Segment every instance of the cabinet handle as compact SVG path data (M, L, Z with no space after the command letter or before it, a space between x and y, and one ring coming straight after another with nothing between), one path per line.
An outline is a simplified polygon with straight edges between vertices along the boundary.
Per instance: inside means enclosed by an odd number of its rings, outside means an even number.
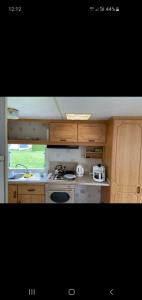
M95 142L95 140L89 140L89 142Z
M137 189L137 193L140 193L140 186L138 186Z
M17 196L17 194L15 190L13 193L13 197L16 198Z
M34 189L29 189L26 191L33 192L36 190Z
M67 140L65 139L61 139L59 140L65 142Z

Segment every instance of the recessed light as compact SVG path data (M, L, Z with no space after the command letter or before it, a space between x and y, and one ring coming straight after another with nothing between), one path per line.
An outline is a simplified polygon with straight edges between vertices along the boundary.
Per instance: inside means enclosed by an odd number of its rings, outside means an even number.
M78 114L77 113L73 114L75 113L71 114L66 113L66 116L67 120L88 120L91 116L91 114Z

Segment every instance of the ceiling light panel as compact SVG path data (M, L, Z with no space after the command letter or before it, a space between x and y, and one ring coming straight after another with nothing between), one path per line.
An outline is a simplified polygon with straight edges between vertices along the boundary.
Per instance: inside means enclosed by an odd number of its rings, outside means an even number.
M91 116L91 114L70 114L66 113L66 116L67 120L89 120Z

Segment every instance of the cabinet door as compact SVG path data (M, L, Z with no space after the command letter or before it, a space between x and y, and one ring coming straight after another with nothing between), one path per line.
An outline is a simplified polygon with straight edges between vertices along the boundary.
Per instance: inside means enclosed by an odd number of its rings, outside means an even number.
M140 171L141 151L141 137L142 133L141 124L138 122L125 121L121 121L115 126L114 135L113 159L112 172L112 182L113 188L112 186L111 202L120 203L138 203L138 191Z
M43 203L45 202L44 195L18 195L18 203L27 204L31 204L36 203L34 204L39 203Z
M56 143L57 142L61 143L72 142L77 142L77 124L71 123L51 123L50 126L50 142Z
M13 184L14 185L10 184L8 186L8 203L17 203L17 185Z
M79 142L96 143L104 144L105 142L106 125L104 124L78 124L78 140Z

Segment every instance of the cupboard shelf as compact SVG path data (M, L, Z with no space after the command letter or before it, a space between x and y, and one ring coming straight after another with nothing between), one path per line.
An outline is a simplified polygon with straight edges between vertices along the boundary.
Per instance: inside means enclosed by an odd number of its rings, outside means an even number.
M103 157L103 147L101 146L97 146L99 147L95 146L93 147L86 147L85 157L87 158L91 158L102 159ZM98 149L99 151L96 150Z

